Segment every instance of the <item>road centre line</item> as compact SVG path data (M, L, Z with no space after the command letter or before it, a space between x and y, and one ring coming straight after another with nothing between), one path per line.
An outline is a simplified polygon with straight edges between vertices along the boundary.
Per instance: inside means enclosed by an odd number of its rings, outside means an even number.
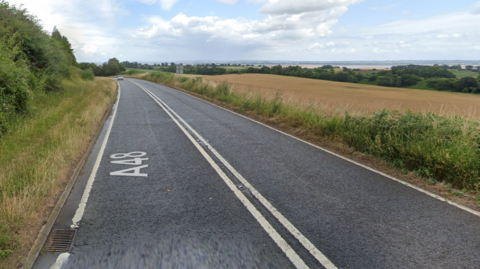
M256 197L269 212L276 217L279 222L311 253L320 263L328 269L332 268L336 268L330 260L324 255L285 217L265 198L235 169L199 134L186 122L174 111L167 105L163 101L159 100L189 129L193 132L195 136L199 138L203 144L207 146L208 148L227 168L244 186L250 190L252 194Z
M241 191L239 191L235 185L207 153L204 149L182 125L178 121L163 104L156 99L154 95L140 85L133 82L143 90L166 112L172 119L207 161L228 186L247 209L260 224L269 235L292 262L296 268L309 268L297 254L271 225L265 218L244 195Z
M98 154L94 165L90 175L88 179L87 184L84 190L81 200L74 216L72 219L72 223L71 228L79 228L78 224L82 218L84 213L85 209L96 175L107 144L108 140L115 118L118 108L120 99L121 91L120 86L117 82L118 86L118 95L115 108L110 124L106 133Z
M141 85L140 85L130 80L128 80L138 86L154 99L170 116L201 152L207 154L208 158L214 163L210 163L218 173L217 167L225 177L221 177L237 195L237 191L245 200L245 197L235 186L232 182L204 150L194 138L186 131L182 125L178 123L177 119L170 114L173 113L176 117L214 154L216 158L220 160L235 177L255 196L270 213L274 215L287 230L308 250L310 254L316 258L325 268L330 269L338 268L324 255L295 227L277 210L237 171L201 136L172 109L156 95ZM251 205L250 201L246 200L261 217L266 221L269 226L273 229L263 216ZM280 247L282 246L272 237ZM283 242L287 243L278 235ZM244 204L248 209L249 207L245 203ZM239 198L243 204L243 200ZM256 215L252 212L251 212L254 216Z
M470 213L480 218L480 212L465 206L426 190L407 182L365 165L343 156L327 149L321 147L310 142L306 141L287 133L270 126L263 123L217 105L209 102L197 97L187 93L177 90L180 93L187 95L205 103L212 105L226 111L263 126L287 136L316 148L322 151L354 164L375 173L406 186L423 193L431 197L440 201L445 202L460 209ZM168 86L160 85L166 87Z

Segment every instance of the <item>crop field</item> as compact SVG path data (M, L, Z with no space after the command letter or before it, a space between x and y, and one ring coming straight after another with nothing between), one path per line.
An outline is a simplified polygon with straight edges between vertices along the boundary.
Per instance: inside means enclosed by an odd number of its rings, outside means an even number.
M475 77L479 75L480 75L480 73L476 72L474 72L466 70L459 70L461 71L455 70L448 70L450 71L454 74L455 74L457 78L461 78L469 76L470 77Z
M387 87L327 81L302 78L260 74L234 74L218 76L204 76L204 80L220 83L226 81L240 91L250 90L254 92L260 92L264 95L273 97L280 90L284 101L298 103L309 106L318 106L335 113L342 114L347 110L353 114L365 114L383 109L396 110L402 111L406 109L416 112L425 112L430 111L440 115L459 115L467 119L480 118L480 96L467 94Z

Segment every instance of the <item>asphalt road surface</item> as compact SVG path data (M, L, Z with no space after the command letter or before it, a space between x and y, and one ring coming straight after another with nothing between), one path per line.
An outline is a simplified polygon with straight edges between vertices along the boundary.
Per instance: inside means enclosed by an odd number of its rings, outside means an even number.
M480 268L480 216L441 201L383 175L265 126L175 90L146 81L127 79L120 82L120 97L55 225L54 230L71 229L76 231L71 247L64 252L45 252L37 259L34 268L322 268Z

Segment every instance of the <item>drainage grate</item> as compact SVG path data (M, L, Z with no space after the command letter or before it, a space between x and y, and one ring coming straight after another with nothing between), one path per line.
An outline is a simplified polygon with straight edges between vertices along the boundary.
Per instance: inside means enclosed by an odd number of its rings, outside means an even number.
M75 236L76 230L77 229L67 229L63 230L57 230L52 233L49 241L49 245L47 249L47 251L52 252L68 252L70 249L70 247Z

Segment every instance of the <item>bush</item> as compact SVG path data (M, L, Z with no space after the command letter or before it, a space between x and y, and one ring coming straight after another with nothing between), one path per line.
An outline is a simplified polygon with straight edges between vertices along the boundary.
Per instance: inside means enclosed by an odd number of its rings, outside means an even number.
M80 75L83 80L94 80L94 74L91 68L87 68L89 69L83 70L82 71L81 70Z
M396 111L383 110L368 116L353 117L347 114L345 118L345 129L344 140L351 146L360 151L387 159L401 168L416 171L422 176L435 178L439 181L446 181L457 187L473 189L480 183L480 164L478 160L480 156L480 132L478 123L468 122L458 117L443 117L430 113L414 113L407 111L403 114Z
M396 75L388 75L386 76L379 76L377 80L377 85L383 86L394 87L399 87L402 85L402 81L400 76Z
M439 78L433 78L428 80L427 81L427 87L432 88L439 91L455 91L457 79Z
M28 84L30 72L24 60L13 61L17 57L19 57L18 46L14 46L13 49L9 48L4 40L0 40L0 134L6 131L7 127L7 121L13 117L15 113L28 111L31 96L31 92Z
M461 79L456 83L456 90L458 91L462 91L466 88L471 88L469 87L475 88L479 85L478 84L474 77L465 77Z

